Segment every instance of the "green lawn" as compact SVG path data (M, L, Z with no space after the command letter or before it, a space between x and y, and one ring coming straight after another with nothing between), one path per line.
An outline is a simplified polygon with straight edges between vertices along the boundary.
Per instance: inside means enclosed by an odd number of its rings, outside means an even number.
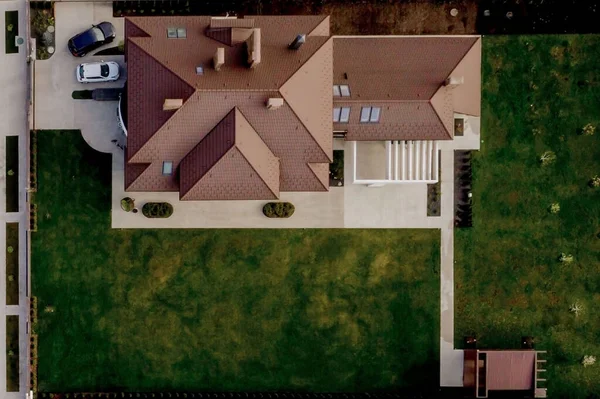
M19 392L19 316L10 315L12 316L6 316L6 370L7 386L6 388L7 392Z
M78 132L38 132L38 175L39 231L32 237L33 291L39 298L39 323L34 328L39 334L39 391L146 390L245 390L350 391L436 388L438 377L439 317L439 230L110 230L110 157L89 149Z
M6 305L19 305L19 223L7 223L6 226Z
M6 212L19 212L19 155L19 136L6 136L5 142L6 176Z
M15 39L18 35L19 30L18 21L18 11L5 11L5 24L4 28L5 32L5 53L8 54L19 53L19 47L15 44Z
M548 351L548 386L551 397L585 398L600 395L600 364L585 368L580 364L584 355L600 356L600 221L600 190L587 186L591 177L600 173L600 36L484 37L483 62L482 150L474 158L473 198L474 228L456 231L456 344L467 334L477 334L481 345L490 348L519 348L521 335L534 335L539 349ZM543 167L537 159L547 150L555 152L557 159L553 165ZM583 135L578 131L589 123L599 128L593 136ZM575 256L572 264L560 263L558 258L562 252ZM560 204L560 212L552 215L547 209L555 202ZM577 302L584 310L577 316L569 310Z

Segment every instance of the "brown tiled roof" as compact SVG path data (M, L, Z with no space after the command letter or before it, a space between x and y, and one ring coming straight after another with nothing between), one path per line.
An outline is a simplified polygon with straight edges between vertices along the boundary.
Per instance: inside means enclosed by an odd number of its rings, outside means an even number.
M258 171L255 176L266 176L263 183L271 192L286 191L326 191L328 187L322 184L322 176L311 169L324 170L332 156L331 114L332 48L328 33L328 18L319 16L269 17L251 17L252 21L215 20L208 17L127 18L125 23L138 28L127 30L137 34L127 37L129 112L127 169L133 165L145 164L144 172L139 165L126 181L126 190L162 191L183 189L184 179L180 182L176 176L162 176L162 161L169 160L181 173L180 163L228 113L237 108L270 154L279 159L279 177L276 185L268 172ZM212 29L228 29L228 25L236 25L233 29L244 29L252 25L261 30L261 62L254 68L248 68L245 44L236 44L228 32L216 38L206 34L212 23ZM225 47L225 63L218 73L211 64L217 47ZM186 27L187 39L167 39L167 27ZM183 99L183 106L175 111L162 111L164 98ZM287 46L300 32L309 35L300 50L289 50ZM222 156L209 171L214 176L227 174L228 167ZM268 98L283 98L285 103L278 109L268 110L265 105ZM317 90L305 90L307 85L299 84L301 80L308 82L314 80L323 85ZM259 168L262 163L244 153L245 162ZM203 66L204 75L196 75L196 66ZM243 149L236 147L227 154L243 153ZM195 186L188 189L188 195L194 195ZM242 37L247 33L240 31L233 36ZM243 162L233 155L231 162ZM140 32L147 33L150 37L139 37ZM235 45L229 46L224 43L230 40ZM248 197L254 195L247 190Z
M147 54L134 43L130 41L128 45L128 99L127 103L128 111L128 132L132 132L128 137L128 155L130 159L174 113L174 111L162 111L165 98L186 100L193 94L194 89L172 72Z
M183 159L180 165L180 191L182 200L241 199L268 199L279 198L279 162L260 138L238 109L234 109ZM216 180L209 178L216 175L222 178L219 185ZM231 193L230 198L222 198L223 193ZM263 181L258 184L256 177Z
M334 124L335 130L347 130L347 140L440 140L453 138L453 117L454 113L453 94L443 84L478 41L479 37L445 37L399 36L357 37L333 37L334 61L334 75L333 84L349 85L351 97L334 97L334 107L351 106L350 124ZM460 73L472 72L464 78L467 83L472 80L476 83L467 89L460 87L466 98L480 81L479 72L480 61L471 56ZM378 106L382 108L379 124L359 124L361 106Z
M380 123L360 123L360 117L361 109L364 104L355 102L347 102L335 101L334 107L351 107L349 123L334 123L334 130L347 130L346 140L425 140L442 140L451 138L443 122L430 102L426 101L369 102L367 106L381 107Z

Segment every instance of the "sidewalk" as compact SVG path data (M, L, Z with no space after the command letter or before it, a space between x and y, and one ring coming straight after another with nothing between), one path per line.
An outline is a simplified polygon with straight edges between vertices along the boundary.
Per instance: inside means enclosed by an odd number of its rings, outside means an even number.
M19 306L6 306L6 250L0 251L0 389L0 398L25 398L29 379L28 338L27 330L28 326L27 269L26 259L27 243L27 212L26 208L27 154L27 81L26 45L20 46L18 54L6 54L4 48L5 36L5 11L19 10L19 36L27 38L28 34L26 30L27 23L26 12L27 3L23 0L0 0L0 63L3 67L3 71L0 75L0 104L2 123L0 127L0 151L2 158L0 165L0 218L3 222L0 226L0 248L6 248L5 222L19 222ZM6 190L5 179L6 174L5 151L5 136L19 136L19 212L5 213ZM6 315L19 315L19 347L20 387L19 392L6 393Z

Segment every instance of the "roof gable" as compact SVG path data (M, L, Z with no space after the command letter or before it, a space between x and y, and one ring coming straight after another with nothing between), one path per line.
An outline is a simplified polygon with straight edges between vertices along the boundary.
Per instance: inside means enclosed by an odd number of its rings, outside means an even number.
M180 189L181 199L228 199L219 197L226 193L234 196L249 199L262 199L277 198L279 194L279 161L262 141L243 115L236 109L232 109L212 130L180 163Z
M351 95L350 99L362 101L377 100L422 101L431 99L441 85L477 40L477 37L378 36L355 36L353 37L333 37L334 55L334 84L349 84Z
M175 112L162 110L164 99L181 99L185 102L195 90L137 46L134 42L130 42L127 50L128 56L128 155L130 160L136 153Z
M329 161L332 160L333 143L331 110L332 104L331 92L332 82L332 68L331 61L333 53L332 40L328 40L281 88L280 92L307 129L313 138L323 150Z

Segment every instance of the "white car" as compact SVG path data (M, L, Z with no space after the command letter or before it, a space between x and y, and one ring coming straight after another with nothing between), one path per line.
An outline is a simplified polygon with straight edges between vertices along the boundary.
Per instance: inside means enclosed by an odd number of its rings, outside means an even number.
M79 65L76 70L76 75L78 82L84 83L101 82L109 82L118 80L120 75L118 63L111 61L105 62L84 63Z

